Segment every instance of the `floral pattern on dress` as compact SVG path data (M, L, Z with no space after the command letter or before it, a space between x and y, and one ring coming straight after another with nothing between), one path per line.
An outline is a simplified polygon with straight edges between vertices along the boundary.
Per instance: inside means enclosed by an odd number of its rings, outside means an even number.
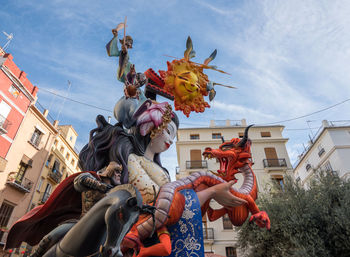
M168 228L171 237L172 245L172 253L168 256L175 257L204 257L204 250L203 235L202 222L201 211L199 201L196 193L191 189L186 189L180 191L185 197L185 207L182 215L178 223Z

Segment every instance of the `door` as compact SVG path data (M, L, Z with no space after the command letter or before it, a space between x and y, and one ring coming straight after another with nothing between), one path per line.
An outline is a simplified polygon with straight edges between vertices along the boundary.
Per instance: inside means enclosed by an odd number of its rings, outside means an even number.
M278 167L280 166L278 160L276 149L273 147L269 147L271 148L264 148L265 154L267 161L268 167Z
M191 163L190 167L193 168L202 168L202 156L200 148L199 150L197 149L192 149L194 150L190 150L190 157Z

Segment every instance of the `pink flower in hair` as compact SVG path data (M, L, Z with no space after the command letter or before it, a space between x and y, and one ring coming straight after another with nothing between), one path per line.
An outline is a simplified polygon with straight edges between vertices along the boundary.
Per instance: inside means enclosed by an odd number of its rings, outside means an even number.
M140 128L140 133L143 137L144 136L148 134L153 130L158 130L154 132L156 133L159 132L159 128L163 127L165 125L170 122L172 116L171 107L167 102L163 102L163 103L152 104L149 108L140 115L137 120L137 124Z

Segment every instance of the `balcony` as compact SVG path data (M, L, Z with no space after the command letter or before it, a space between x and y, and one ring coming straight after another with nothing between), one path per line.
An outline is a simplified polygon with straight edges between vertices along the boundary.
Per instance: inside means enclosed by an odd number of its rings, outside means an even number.
M204 169L202 168L206 169L208 168L207 161L205 160L199 160L197 161L186 161L186 169Z
M214 240L214 229L212 228L203 228L203 239L206 240Z
M50 193L46 192L42 193L40 196L40 201L39 199L40 203L44 204L48 199L50 197Z
M264 168L274 168L287 167L287 164L285 158L282 158L278 159L264 159L263 162Z
M53 169L49 171L48 176L51 180L57 184L61 182L62 176L62 174L54 169Z
M29 193L33 185L33 182L30 180L26 178L21 178L23 179L18 178L17 173L18 172L10 172L7 179L6 184L15 188L20 191L24 193Z
M4 116L0 115L0 135L3 134L7 134L8 132L8 130L12 123L7 119Z

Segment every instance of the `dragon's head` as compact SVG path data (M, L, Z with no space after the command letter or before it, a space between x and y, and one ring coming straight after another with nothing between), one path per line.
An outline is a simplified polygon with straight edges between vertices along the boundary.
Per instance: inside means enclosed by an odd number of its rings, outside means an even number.
M219 149L212 149L207 147L203 153L204 158L209 158L207 159L216 158L220 163L220 167L216 174L222 178L227 181L236 180L235 175L239 172L239 168L251 163L251 149L250 151L251 142L248 138L248 130L253 125L249 125L245 130L243 138L241 140L237 138L233 138L229 141L225 142L223 138L222 139L223 143L219 147Z

